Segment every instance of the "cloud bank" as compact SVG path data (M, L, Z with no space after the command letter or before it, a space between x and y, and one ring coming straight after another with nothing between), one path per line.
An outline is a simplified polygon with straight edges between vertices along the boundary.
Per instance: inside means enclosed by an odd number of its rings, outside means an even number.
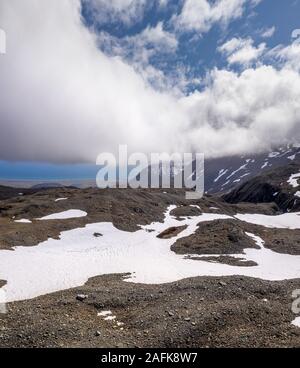
M119 144L128 144L131 151L149 152L172 151L192 151L204 152L209 156L262 151L276 145L300 140L300 84L299 65L300 45L276 48L268 53L279 62L276 66L259 64L251 67L246 67L240 72L216 69L209 71L201 90L185 95L170 88L156 89L148 83L144 75L123 60L122 56L108 56L97 47L98 36L86 28L81 19L81 4L79 0L53 0L49 1L33 0L1 0L0 5L0 26L7 32L7 55L0 55L0 125L1 129L0 144L0 159L11 160L31 160L57 162L95 162L97 155L104 151L114 152ZM177 42L170 33L164 31L163 24L145 31L136 42L176 48ZM159 43L162 36L164 43Z

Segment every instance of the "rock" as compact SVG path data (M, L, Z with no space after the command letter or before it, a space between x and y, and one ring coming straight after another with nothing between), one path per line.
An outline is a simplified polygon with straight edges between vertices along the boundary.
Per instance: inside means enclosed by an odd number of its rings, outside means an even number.
M191 320L189 319L191 318L187 317L183 319L188 322Z
M168 311L168 315L170 316L174 316L174 313L170 311Z
M168 239L178 235L180 233L187 228L187 225L183 225L185 226L171 227L165 230L159 234L158 233L157 238L164 239Z
M133 209L134 212L139 214L144 213L144 210L142 208L136 207L134 208Z
M223 286L227 286L227 283L223 281L221 281L220 280L219 285Z
M101 332L100 331L96 331L95 334L95 336L99 337L100 335L101 337Z
M88 297L88 295L80 294L79 293L76 297L77 300L82 301L86 300Z
M233 231L228 234L228 239L233 242L237 243L239 240L238 234L238 230L236 229L233 230Z
M102 237L103 235L103 234L95 232L93 235L95 236L93 237L99 238L97 237Z

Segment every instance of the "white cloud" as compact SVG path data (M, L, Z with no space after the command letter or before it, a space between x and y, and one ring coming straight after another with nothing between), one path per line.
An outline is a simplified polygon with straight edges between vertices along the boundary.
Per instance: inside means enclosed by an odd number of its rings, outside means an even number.
M97 23L101 24L105 24L121 22L122 23L129 26L136 23L140 22L142 19L146 10L154 4L158 9L163 9L167 7L169 0L81 0L84 4L89 10L90 14L92 14L93 18Z
M228 55L232 54L233 53L237 50L243 47L247 41L247 40L239 38L233 38L231 39L219 47L218 50L219 51Z
M261 34L261 37L264 38L270 38L274 35L276 31L276 27L274 26L263 30Z
M92 13L95 20L100 23L105 24L112 22L122 22L125 24L130 24L138 21L142 18L147 4L147 0L86 0L82 0L89 8Z
M219 23L223 26L227 26L232 21L239 18L243 15L246 4L256 6L261 0L218 0L213 3L207 0L185 0L181 13L173 19L178 30L191 30L203 33L208 32L214 24Z
M141 32L132 36L126 36L122 38L119 38L112 36L106 32L101 32L98 37L99 44L107 49L107 51L111 50L112 53L116 55L124 56L130 52L138 54L143 52L150 56L153 52L157 52L166 53L175 52L178 46L178 41L174 34L164 30L162 21L160 22L154 27L148 26Z
M163 23L159 22L155 27L148 27L138 35L126 38L140 48L144 48L150 45L162 52L167 52L176 50L178 46L178 42L174 34L168 32L163 29Z
M262 66L255 69L247 69L239 75L231 71L215 70L210 73L211 83L203 92L197 92L182 101L190 120L190 129L188 129L186 138L196 147L201 147L211 155L229 154L245 152L255 152L268 149L272 146L299 140L300 136L300 74L288 68L277 70L271 66Z
M229 64L240 64L246 66L250 65L250 64L258 59L263 54L266 49L266 43L261 43L256 47L253 45L254 41L250 38L245 39L237 38L233 38L218 48L218 51L225 54L227 56L227 60Z
M108 57L96 47L96 38L80 21L80 2L73 0L55 0L44 2L33 0L22 2L18 0L5 0L0 2L0 23L7 33L8 41L7 54L0 59L1 100L0 109L1 140L0 149L0 158L6 159L45 160L60 161L95 160L99 152L112 149L121 142L129 143L133 150L145 150L156 149L165 142L167 124L171 118L176 121L176 101L172 95L159 93L152 89L134 69L118 58ZM150 32L149 40L156 36ZM47 15L46 21L40 14Z
M287 67L297 71L300 72L300 43L296 41L289 45L286 46L280 45L272 49L268 52L267 57L272 60L277 60L279 63L279 65Z
M170 87L170 80L168 80L162 71L151 65L151 58L158 55L161 57L176 52L178 46L178 42L174 34L164 30L162 22L159 22L154 28L149 26L139 33L133 36L128 36L121 38L114 37L105 32L101 32L98 37L98 41L101 48L110 55L122 57L125 61L126 60L142 75L144 79L150 82L161 89L168 88ZM175 82L178 83L178 78Z
M0 24L7 34L7 54L0 57L1 102L0 107L0 158L12 160L46 160L56 162L94 161L99 153L105 151L113 152L118 144L128 143L130 150L145 152L176 151L190 152L191 148L214 156L263 150L273 145L300 140L300 76L297 68L293 67L297 52L283 48L276 50L282 58L282 65L278 68L267 66L246 69L241 73L216 69L209 73L206 84L200 90L185 96L175 96L173 89L161 93L149 85L141 75L120 57L107 56L97 48L97 38L81 22L79 0L55 0L44 2L36 0L1 0L0 5ZM141 39L155 44L170 45L177 46L161 28L147 30ZM148 74L157 72L149 66ZM232 45L226 48L232 51L236 48Z
M170 0L158 0L158 3L159 7L164 8L168 5L169 1Z

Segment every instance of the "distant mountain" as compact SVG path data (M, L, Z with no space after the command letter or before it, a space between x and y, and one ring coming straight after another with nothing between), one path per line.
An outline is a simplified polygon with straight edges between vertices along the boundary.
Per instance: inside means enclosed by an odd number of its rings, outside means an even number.
M260 154L222 157L221 158L205 159L204 172L205 192L208 194L214 194L218 193L222 195L231 191L243 183L248 182L251 178L269 171L269 170L288 165L291 163L300 163L300 145L288 145L290 146L281 147L273 151ZM177 167L171 167L171 188L174 181L174 178L181 169ZM163 168L157 165L152 167L152 170L162 176ZM150 170L151 166L148 167L148 180L150 183Z
M275 151L259 154L226 157L213 159L209 159L205 161L205 189L208 194L217 193L225 193L230 191L241 184L249 181L249 179L275 168L289 165L291 163L300 163L300 145L290 145L292 146L281 147Z
M22 196L24 194L33 194L35 190L25 189L16 188L0 185L0 200L5 200L14 197L18 196Z
M256 203L264 203L275 202L280 209L285 212L288 211L300 211L300 163L299 161L280 167L274 168L268 171L248 180L222 197L226 202L233 203L247 202Z
M34 185L30 188L35 189L42 189L57 188L61 188L65 187L65 186L59 183L41 183Z

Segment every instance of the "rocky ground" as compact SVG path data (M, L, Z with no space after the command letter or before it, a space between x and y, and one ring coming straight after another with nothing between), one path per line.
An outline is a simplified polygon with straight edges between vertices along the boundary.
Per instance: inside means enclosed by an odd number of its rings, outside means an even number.
M110 190L63 188L38 191L37 193L15 197L1 201L0 208L0 249L8 249L14 246L33 246L50 238L58 238L62 231L84 226L89 223L104 222L112 222L119 229L127 231L136 231L139 225L147 224L153 221L162 221L164 217L164 212L170 204L184 204L184 192L173 190L166 194L159 190ZM87 212L88 216L80 218L62 220L38 221L36 219L54 213L65 211L71 209L79 209ZM31 220L31 224L14 222L23 218ZM69 198L65 200L56 202L57 198Z
M265 241L265 247L279 253L296 255L300 255L300 230L280 229L269 228L231 219L225 220L216 220L212 222L205 222L199 223L198 228L194 234L188 237L177 240L170 248L178 254L240 254L246 248L258 248L255 242L246 235L245 232L256 234Z
M291 185L290 180L291 176L300 172L300 162L296 161L284 166L279 167L272 169L249 180L238 186L228 193L223 196L225 200L230 203L238 203L242 202L257 203L268 203L275 202L278 207L284 212L291 211L300 211L300 199L297 194L299 187Z
M177 217L199 215L203 212L210 213L219 213L231 215L238 213L255 213L276 214L280 209L273 203L268 203L257 205L251 203L229 204L219 197L207 196L197 201L185 201L185 191L171 189L167 191L157 190L136 190L126 189L102 190L94 189L58 188L39 191L35 193L17 196L1 201L0 206L0 249L9 249L15 246L33 246L50 238L58 238L61 232L83 226L87 224L106 221L111 222L120 230L135 231L142 225L148 224L154 221L163 221L164 213L169 205L174 204L178 206L171 214ZM60 220L39 221L35 219L51 214L71 209L79 209L87 212L88 216L80 218ZM31 224L14 222L21 219L32 220ZM69 198L66 200L55 202L60 198Z
M292 326L291 322L295 317L291 310L293 290L300 289L300 279L280 282L270 282L244 277L228 277L216 278L200 277L162 285L144 285L125 282L124 275L108 275L90 279L86 285L75 289L67 290L29 300L8 304L8 314L0 314L0 346L7 347L203 347L300 347L300 329ZM186 203L183 190L109 190L60 188L44 190L6 198L0 202L0 249L10 249L17 245L34 246L50 237L58 238L61 231L84 226L89 223L109 221L121 230L136 231L140 225L163 220L165 211L171 203L179 206L171 213L178 218L199 215L203 212L233 215L237 213L261 213L273 215L280 213L280 209L276 203L227 203L223 198L207 196L200 200ZM300 254L300 230L271 229L231 219L200 223L195 233L187 238L180 239L170 248L175 252L210 262L217 262L248 267L256 265L228 256L241 253L245 248L257 248L256 243L244 233L251 232L261 237L265 242L265 247L281 253ZM89 214L85 217L75 219L39 221L34 219L70 209L81 209ZM159 235L164 239L172 237L185 229L183 227L167 229ZM96 315L104 311L111 311L115 319L105 320L105 316ZM15 219L30 219L32 223L16 223ZM220 255L212 258L204 256L210 254ZM55 202L59 198L68 198L67 200Z
M292 290L300 287L300 280L284 282L268 282L242 277L204 278L195 278L164 285L144 285L124 282L120 275L108 275L91 279L86 285L78 288L59 292L34 299L10 304L6 315L0 315L0 346L5 347L157 347L300 347L300 329L292 326L291 322L295 317L291 310ZM110 310L115 319L107 320L98 313Z

